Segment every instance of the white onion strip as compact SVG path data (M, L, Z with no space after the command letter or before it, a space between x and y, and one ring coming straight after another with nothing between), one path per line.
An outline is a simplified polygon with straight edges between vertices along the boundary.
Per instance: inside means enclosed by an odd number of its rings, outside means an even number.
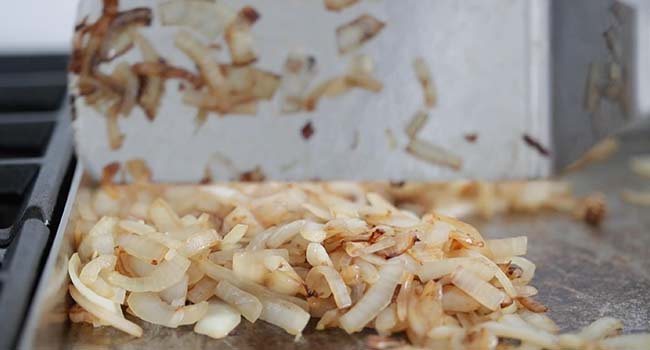
M111 300L99 295L83 283L80 279L78 275L81 265L78 253L73 254L68 263L68 272L71 280L77 291L81 294L90 302L116 315L122 316L122 311L119 305Z
M483 280L467 269L460 267L451 274L451 280L454 285L469 295L484 306L493 311L498 309L505 296L501 291L489 283Z
M293 335L300 335L310 319L310 314L298 305L292 303L282 299L263 297L260 300L263 307L260 319L275 325L283 329Z
M132 292L158 292L170 287L182 279L190 264L189 260L177 254L169 260L166 260L152 270L151 274L141 277L131 277L125 276L117 272L113 272L108 275L109 282Z
M300 231L306 220L297 220L292 222L278 228L267 240L266 245L270 248L277 248L289 241L295 236L300 233Z
M194 324L207 313L208 302L203 302L178 308L167 304L161 300L159 296L154 293L146 292L132 292L127 299L127 303L132 312L138 317L150 323L161 325L171 328L175 328L182 325Z
M112 255L100 255L85 265L81 271L79 278L83 283L87 284L94 283L97 279L100 272L105 269L113 269L115 265L117 260L116 256Z
M479 257L460 257L458 258L452 258L424 263L417 270L417 274L422 281L425 282L434 279L438 279L455 271L459 266L471 271L482 280L490 280L494 275L494 270L490 265L486 264L484 260Z
M340 317L339 321L342 328L348 333L352 333L360 331L386 307L390 302L395 289L399 282L403 272L403 266L399 263L392 262L382 266L379 272L379 279L347 313Z
M213 291L218 297L239 310L246 319L251 322L255 322L260 317L262 310L262 304L257 297L233 285L226 280L221 280Z
M116 328L136 337L141 337L143 333L142 328L130 321L94 303L87 299L71 284L69 287L69 292L71 296L82 308L101 320Z
M194 328L194 332L206 335L212 338L218 339L226 337L230 332L238 326L241 321L241 315L235 308L225 303L218 301L210 301L205 316L197 322Z
M156 264L162 260L167 251L167 247L163 245L139 235L133 234L126 234L118 237L117 244L129 254L142 260Z
M315 283L314 279L319 279L319 275L325 278L335 300L336 304L339 309L347 307L352 304L351 298L344 281L339 273L331 266L316 266L311 269L308 274L305 281L307 285L312 284L309 282Z
M203 259L199 264L200 268L210 277L218 281L224 280L241 289L254 295L259 298L264 297L272 299L282 299L297 305L303 309L308 311L308 305L306 301L302 299L274 292L256 283L241 280L235 275L233 271Z

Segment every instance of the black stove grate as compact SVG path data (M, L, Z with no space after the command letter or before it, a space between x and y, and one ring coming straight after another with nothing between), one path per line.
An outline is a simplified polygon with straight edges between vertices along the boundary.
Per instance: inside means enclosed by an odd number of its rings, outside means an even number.
M65 56L0 57L0 313L3 317L3 325L0 329L0 349L10 349L16 346L17 338L24 322L29 305L48 250L57 228L66 196L68 192L75 163L74 159L69 115L66 104L61 108L66 83Z

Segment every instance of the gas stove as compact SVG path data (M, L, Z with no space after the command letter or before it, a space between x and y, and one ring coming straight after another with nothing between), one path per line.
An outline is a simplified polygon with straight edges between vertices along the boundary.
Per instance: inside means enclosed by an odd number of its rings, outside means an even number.
M0 307L4 321L0 331L0 349L9 349L15 347L46 257L60 221L66 195L69 190L75 162L68 109L65 101L67 57L62 55L14 56L0 56Z

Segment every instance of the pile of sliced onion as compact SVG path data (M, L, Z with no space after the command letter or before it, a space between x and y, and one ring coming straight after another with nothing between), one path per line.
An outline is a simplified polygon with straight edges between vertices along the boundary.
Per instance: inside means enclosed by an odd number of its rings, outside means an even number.
M438 214L417 215L399 208L389 199L351 183L309 184L234 184L229 187L170 187L140 183L132 186L105 186L93 192L81 191L76 239L78 247L67 264L72 284L68 290L76 304L69 310L72 322L114 327L134 336L142 336L142 329L124 317L122 308L143 321L171 328L192 324L196 333L223 339L242 322L266 321L294 336L301 336L311 317L320 317L316 329L339 327L351 334L372 326L383 336L403 332L415 347L491 349L512 349L513 339L528 349L643 349L647 344L648 334L619 335L623 325L616 319L602 318L578 332L559 334L559 328L545 313L548 308L533 298L542 291L530 285L537 267L525 257L528 242L525 236L485 240L475 228L455 218ZM546 187L565 194L564 189L543 183L527 187L521 197L511 188L465 188L463 183L444 190L510 195L520 208L540 205L553 196L539 192ZM378 337L369 339L369 347L404 346L403 341ZM366 61L355 62L359 70L368 69ZM419 129L417 120L411 129ZM135 211L140 221L132 219Z

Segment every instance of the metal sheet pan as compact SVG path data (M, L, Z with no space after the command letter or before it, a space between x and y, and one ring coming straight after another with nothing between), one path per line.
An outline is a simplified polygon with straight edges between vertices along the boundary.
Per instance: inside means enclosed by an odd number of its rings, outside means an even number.
M550 315L564 330L575 330L602 316L608 315L624 320L627 332L647 330L650 320L650 214L648 208L630 206L619 199L619 191L623 188L641 189L650 184L627 169L627 161L631 155L650 153L650 122L620 134L621 148L617 154L605 162L593 165L582 171L565 177L579 193L602 192L608 197L609 215L599 229L590 228L567 217L548 213L499 217L488 222L470 219L489 237L529 235L529 250L527 256L537 264L537 274L532 284L540 290L539 299L551 308ZM65 288L66 283L65 262L71 251L63 229L58 235L39 289L21 345L25 348L99 349L198 349L209 348L250 350L264 348L343 350L364 348L365 333L349 336L339 330L316 332L310 326L303 339L298 342L278 328L260 321L253 325L244 321L228 338L216 340L192 333L191 326L172 329L144 324L145 336L139 339L134 339L110 328L95 328L85 325L69 325L65 314L66 298ZM80 183L81 172L77 171L76 185ZM72 205L75 193L71 193L68 208Z

